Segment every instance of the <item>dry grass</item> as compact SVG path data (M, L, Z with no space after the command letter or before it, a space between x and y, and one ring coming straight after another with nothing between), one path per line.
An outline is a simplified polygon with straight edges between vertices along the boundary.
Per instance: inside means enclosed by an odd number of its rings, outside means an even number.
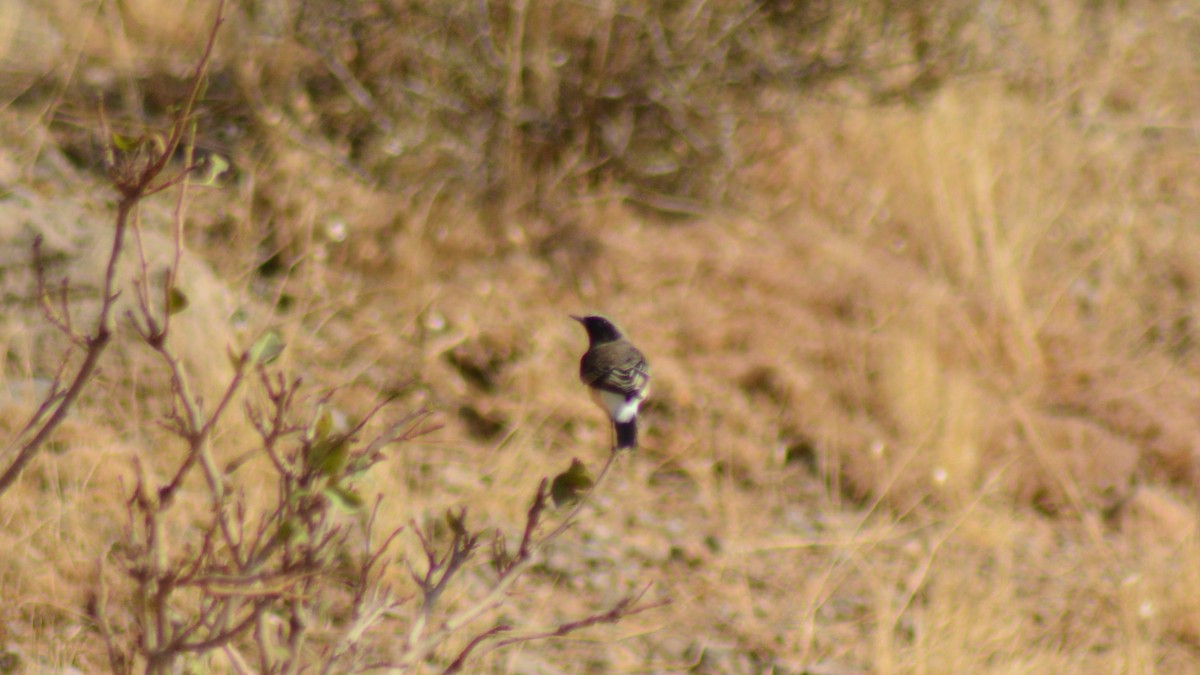
M365 491L383 493L382 522L431 521L455 505L513 537L537 478L566 469L572 456L600 465L608 432L573 376L585 338L566 314L601 309L626 327L655 367L643 450L622 460L596 504L514 594L505 615L544 626L602 608L647 583L673 605L565 638L494 652L474 665L496 671L907 672L1187 672L1200 662L1200 540L1196 522L1200 387L1194 315L1200 286L1195 78L1198 15L1192 7L994 3L992 14L948 12L932 27L963 45L967 73L940 72L936 87L896 98L853 77L799 93L779 84L693 122L700 131L727 119L735 172L704 165L703 180L728 180L728 200L684 221L647 213L639 188L699 204L694 185L664 181L631 187L623 174L538 174L539 186L500 211L467 181L495 156L456 155L428 129L418 152L398 158L353 136L399 106L379 71L377 111L335 95L321 55L282 37L269 7L288 15L289 3L262 3L254 23L243 15L229 25L211 115L229 126L209 129L206 143L232 157L238 173L224 189L197 192L189 209L193 256L185 264L189 330L182 346L191 372L215 392L229 372L224 347L277 325L290 345L283 364L357 416L382 393L396 393L403 407L431 406L444 429L400 451ZM60 346L33 306L23 267L32 231L44 232L74 279L94 279L90 248L109 219L102 179L89 171L90 87L101 89L126 123L158 123L156 103L126 109L119 102L183 72L199 43L197 15L148 0L81 14L70 2L0 11L0 39L17 20L54 35L56 61L22 60L3 47L0 174L5 366L2 428L10 433L32 406L29 387L54 367ZM157 425L164 388L147 353L122 340L76 415L0 506L0 646L30 672L105 666L90 620L98 555L119 536L135 455L151 465L172 447ZM151 204L142 218L151 236L168 221L170 204ZM223 430L223 452L237 454L247 429L234 424ZM538 167L505 165L510 180ZM471 586L447 602L470 603Z

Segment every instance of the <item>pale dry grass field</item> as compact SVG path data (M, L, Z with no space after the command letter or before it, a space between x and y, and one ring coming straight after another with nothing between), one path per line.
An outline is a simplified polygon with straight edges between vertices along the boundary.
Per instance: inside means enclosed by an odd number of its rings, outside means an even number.
M737 150L724 201L655 211L608 176L580 188L561 176L511 192L544 208L466 193L472 182L425 155L411 161L319 127L356 104L322 99L332 84L303 79L322 57L287 35L291 3L248 3L223 28L200 147L228 156L235 170L219 187L191 191L178 347L203 396L216 397L231 373L226 351L274 327L289 345L277 367L305 379L308 408L323 394L351 418L394 394L398 413L426 407L441 429L396 448L360 489L383 497L377 518L392 527L431 522L465 505L471 523L516 539L538 479L564 471L575 457L596 471L608 455L609 431L575 376L586 337L567 314L602 311L624 326L655 368L640 450L620 459L578 521L511 592L499 618L526 627L554 627L640 591L671 603L607 625L493 651L467 665L478 672L1138 673L1200 671L1200 535L1197 531L1200 388L1195 316L1200 288L1199 8L1187 3L1050 2L951 4L974 51L916 100L873 100L855 79L809 89L768 88L737 112L728 140ZM120 125L155 124L202 46L209 2L142 1L96 5L15 3L0 11L0 210L3 368L0 430L15 435L67 344L38 312L27 265L36 232L81 292L79 313L91 307L113 201L98 163L97 92ZM119 576L98 564L123 531L136 458L150 472L169 472L176 441L159 425L171 392L151 354L124 329L77 409L0 505L0 653L13 672L97 672L109 666L93 617L104 575L110 614L135 611ZM159 195L142 209L148 251L167 250L174 198ZM234 414L219 431L215 448L224 461L252 447L250 423ZM180 549L206 509L198 478L172 521ZM489 571L480 561L445 603L469 606ZM188 672L231 671L229 656L218 652L185 664ZM475 632L462 631L427 666L444 669ZM387 577L401 595L415 591L401 563ZM470 148L449 138L429 143L458 158ZM403 634L413 617L401 614L376 629ZM266 476L265 461L248 463L244 477ZM510 166L506 181L541 180ZM411 527L400 546L419 558ZM252 508L271 499L248 490Z

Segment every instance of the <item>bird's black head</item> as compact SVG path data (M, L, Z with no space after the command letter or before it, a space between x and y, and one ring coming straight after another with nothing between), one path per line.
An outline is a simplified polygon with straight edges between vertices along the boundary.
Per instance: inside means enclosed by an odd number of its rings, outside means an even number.
M622 338L620 330L610 321L606 318L598 315L578 316L570 316L582 324L587 332L592 346L616 341Z

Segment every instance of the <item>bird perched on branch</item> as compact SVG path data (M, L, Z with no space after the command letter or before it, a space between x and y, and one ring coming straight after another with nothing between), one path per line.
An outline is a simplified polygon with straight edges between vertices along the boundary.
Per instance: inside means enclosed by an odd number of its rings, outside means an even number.
M580 378L589 388L593 401L606 412L614 426L616 439L615 450L632 449L637 448L637 416L639 406L649 392L650 368L643 355L609 319L599 315L571 316L580 322L588 333L589 347L580 361Z

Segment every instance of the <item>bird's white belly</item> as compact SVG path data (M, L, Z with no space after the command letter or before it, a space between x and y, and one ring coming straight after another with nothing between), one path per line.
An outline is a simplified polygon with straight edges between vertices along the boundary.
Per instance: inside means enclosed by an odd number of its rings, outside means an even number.
M594 393L593 397L598 405L606 411L613 420L620 423L627 423L636 416L640 404L645 396L634 397L628 400L622 394L600 390Z

